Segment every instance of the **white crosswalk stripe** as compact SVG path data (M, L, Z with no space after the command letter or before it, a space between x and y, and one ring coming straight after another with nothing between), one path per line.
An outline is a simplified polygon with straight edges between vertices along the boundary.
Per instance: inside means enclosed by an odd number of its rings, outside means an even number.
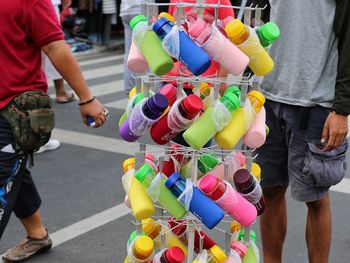
M79 65L82 66L92 65L95 64L103 62L106 62L115 61L119 59L124 58L124 54L120 54L122 55L112 56L110 56L99 58L90 59L85 61L79 61Z

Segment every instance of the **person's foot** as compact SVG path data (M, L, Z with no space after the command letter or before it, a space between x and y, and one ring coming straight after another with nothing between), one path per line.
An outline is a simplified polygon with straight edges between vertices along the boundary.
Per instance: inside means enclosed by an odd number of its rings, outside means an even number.
M65 96L57 96L56 94L56 102L60 104L68 103L73 101L77 101L76 100L74 93L72 93L66 92Z
M48 233L44 238L40 239L39 239L28 237L23 240L15 246L9 249L3 257L2 256L3 261L7 263L12 262L21 262L26 260L32 257L33 256L45 251L49 250L52 246L52 241L49 236Z
M40 153L50 150L54 150L59 148L60 146L60 142L58 140L54 139L49 139L49 140L46 144L41 147L40 148L36 153Z

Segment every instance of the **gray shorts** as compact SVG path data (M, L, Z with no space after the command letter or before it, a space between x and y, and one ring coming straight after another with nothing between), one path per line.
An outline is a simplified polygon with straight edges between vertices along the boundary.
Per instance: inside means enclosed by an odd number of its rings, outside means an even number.
M345 156L348 146L347 140L339 147L329 152L324 152L320 150L321 146L320 141L324 123L330 111L329 109L319 106L307 108L283 104L267 100L265 105L266 113L266 122L270 130L265 145L256 150L258 154L257 161L262 170L262 177L261 184L262 188L267 188L280 186L286 187L290 184L292 197L296 200L306 202L318 200L324 196L332 185L339 183L345 175L346 169L346 160Z

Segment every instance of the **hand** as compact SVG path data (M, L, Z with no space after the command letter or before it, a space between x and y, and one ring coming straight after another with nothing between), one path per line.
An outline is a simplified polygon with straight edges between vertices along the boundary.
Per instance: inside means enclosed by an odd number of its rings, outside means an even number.
M81 105L80 108L81 115L86 126L90 127L90 125L88 121L87 120L87 116L89 116L93 118L95 122L95 124L94 128L100 127L101 126L105 123L106 119L105 113L105 109L100 102L96 99L95 100L87 104Z
M347 135L348 131L348 121L347 116L343 116L335 113L336 112L331 112L328 116L324 125L321 143L327 143L323 150L324 151L330 151L342 145Z

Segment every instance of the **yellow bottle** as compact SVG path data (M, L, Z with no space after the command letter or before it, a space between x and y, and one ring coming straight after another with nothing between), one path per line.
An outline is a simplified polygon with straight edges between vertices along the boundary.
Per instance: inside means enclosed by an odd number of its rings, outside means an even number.
M154 204L152 200L147 193L145 189L137 179L133 176L132 179L129 191L127 192L129 198L132 210L135 218L140 220L151 217L154 213L155 212L155 208ZM131 169L134 169L135 165L135 158L129 158L123 162L123 166L124 172L126 172Z
M251 169L251 173L259 182L261 179L261 168L257 163L253 162L252 165ZM246 166L245 164L243 168L246 168Z
M265 97L259 91L253 90L247 94L247 98L249 99L251 107L254 112L253 112L248 108L244 107L240 107L235 111L231 112L231 120L227 126L215 135L215 140L220 147L224 149L231 149L235 147L239 141L247 131L253 122L256 114L260 111L262 107L265 102Z
M153 240L150 237L146 236L140 236L134 243L132 247L128 250L128 255L125 260L124 263L129 263L146 262L150 262L151 258L154 248Z
M271 72L274 67L274 63L272 59L265 49L262 46L259 39L254 30L248 26L244 25L239 19L234 19L225 26L225 31L228 37L231 41L234 44L244 53L248 56L250 60L249 65L250 69L258 76L264 76Z
M165 246L166 248L170 248L175 246L179 247L184 253L186 257L187 255L187 248L185 244L177 238L167 226L163 226L154 221L151 217L146 219L142 220L142 228L143 232L145 232L147 236L153 239L155 247L160 249L161 241L161 232L165 233Z
M208 258L209 259L208 263L222 263L226 261L227 257L226 253L219 247L220 246L215 245L214 246L210 248Z

